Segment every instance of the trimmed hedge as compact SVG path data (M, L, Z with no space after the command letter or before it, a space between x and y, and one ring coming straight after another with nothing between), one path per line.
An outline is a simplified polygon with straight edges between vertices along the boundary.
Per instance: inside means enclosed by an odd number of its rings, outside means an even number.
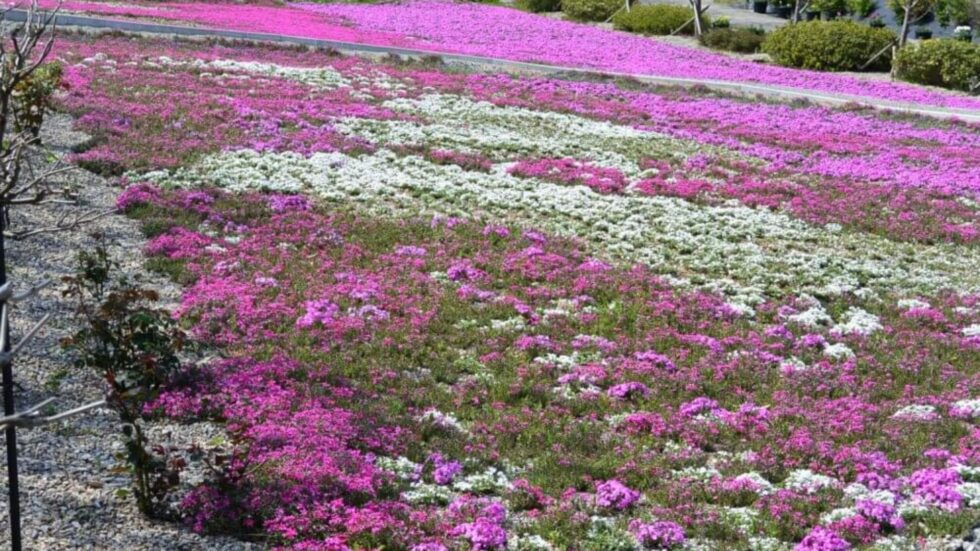
M895 33L888 29L875 28L849 20L833 21L811 21L784 26L769 34L762 45L762 51L770 55L775 62L781 65L793 67L826 71L856 71L870 58L896 39ZM889 70L891 61L891 54L888 50L866 70Z
M562 0L518 0L517 3L518 7L534 13L553 12L561 11Z
M625 5L625 0L561 0L561 10L572 19L583 21L605 21Z
M617 13L613 20L615 27L620 30L650 35L668 35L693 17L693 10L687 7L672 5L639 5L634 7L628 12L624 11ZM680 34L693 34L694 26L693 22L682 30ZM710 20L705 16L703 21L705 28L710 24Z
M895 61L897 78L911 82L967 91L980 80L980 45L952 39L935 39L905 46L899 51Z
M704 33L700 38L700 42L709 48L742 53L755 53L759 51L765 38L765 33L762 29L748 28L731 29L727 28L715 28Z

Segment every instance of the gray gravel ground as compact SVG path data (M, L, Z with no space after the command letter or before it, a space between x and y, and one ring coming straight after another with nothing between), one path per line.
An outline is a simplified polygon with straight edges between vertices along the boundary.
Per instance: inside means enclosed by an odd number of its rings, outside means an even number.
M21 501L24 548L31 550L107 549L116 550L185 550L202 549L233 550L261 548L229 538L201 537L174 523L149 521L139 514L133 499L118 491L131 487L127 472L113 472L119 464L114 455L122 449L117 418L112 411L102 408L55 425L18 432ZM23 387L15 394L18 407L30 405L53 396L57 398L56 410L63 410L102 398L100 380L92 371L73 368L58 346L58 340L73 330L68 314L72 308L60 295L60 283L12 310L14 341L47 312L55 314L51 324L41 332L28 351L14 361L15 380ZM9 242L8 265L16 293L43 279L57 280L71 272L76 251L92 246L91 231L106 233L114 256L131 278L157 290L171 304L178 296L176 285L141 270L143 238L135 222L114 213L77 231L38 235L21 241ZM79 184L82 206L47 205L19 207L11 211L12 228L18 230L51 224L67 209L111 210L117 191L106 180L79 169L67 176ZM149 430L161 442L174 444L205 443L221 433L220 427L206 424L182 425L160 422ZM41 138L55 154L64 154L72 146L86 140L86 136L71 129L71 119L57 114L48 119ZM0 549L9 546L6 462L0 468Z

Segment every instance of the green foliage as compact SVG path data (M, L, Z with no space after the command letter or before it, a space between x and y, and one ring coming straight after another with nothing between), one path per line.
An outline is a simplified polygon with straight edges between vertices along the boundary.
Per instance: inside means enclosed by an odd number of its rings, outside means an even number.
M810 9L821 12L828 13L834 15L840 15L848 12L848 5L847 0L813 0L811 4Z
M720 28L709 30L700 37L700 42L709 48L742 53L754 53L759 51L765 38L765 33L762 29L754 28L740 28L736 29Z
M980 85L980 45L970 43L960 40L936 39L908 45L900 50L896 58L896 73L898 78L911 82L961 90L969 90Z
M782 27L768 35L762 45L762 50L771 56L776 63L786 66L827 71L848 71L859 70L864 63L894 40L896 35L888 29L874 28L851 21L810 21ZM870 66L868 70L887 70L890 66L891 56L887 51Z
M133 475L137 502L142 512L157 517L165 512L161 505L169 491L178 483L180 463L169 461L162 449L157 446L152 452L141 425L144 405L157 396L164 385L177 375L181 364L177 353L184 348L186 336L167 311L152 306L159 298L155 291L134 287L124 279L119 280L112 278L117 265L110 257L101 237L97 235L97 245L92 252L83 251L78 254L76 274L65 278L66 288L63 295L77 301L76 316L82 323L82 328L61 342L65 348L75 354L75 366L95 370L108 384L107 404L122 418L126 452L120 457L128 462Z
M622 7L625 5L624 0L561 0L561 10L570 18L581 21L604 21L608 19Z
M877 0L847 0L846 5L848 13L854 14L861 18L866 18L876 11L878 7Z
M42 65L15 86L13 95L12 110L15 132L29 131L36 138L39 134L44 115L51 110L52 97L55 91L60 87L63 71L62 64L54 62Z
M520 8L534 13L553 12L561 11L562 0L518 0L516 4Z
M623 11L618 13L613 20L615 27L620 30L650 35L667 35L691 20L693 16L693 10L687 7L672 5L640 5L632 8L629 12ZM694 34L693 21L682 30L680 34ZM706 26L710 24L710 20L705 16L704 21Z
M945 0L937 3L936 10L937 18L941 25L946 26L965 26L980 22L974 19L976 17L974 13L980 6L979 0Z
M918 0L912 3L912 10L910 13L910 22L914 24L919 21L927 18L929 15L934 13L937 7L938 0ZM904 17L907 0L888 0L888 5L894 12L897 21L901 22Z

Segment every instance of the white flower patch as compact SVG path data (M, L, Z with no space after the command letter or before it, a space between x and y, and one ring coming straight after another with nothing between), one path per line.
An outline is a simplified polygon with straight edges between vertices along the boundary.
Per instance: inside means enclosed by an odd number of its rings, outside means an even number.
M886 490L873 490L860 483L851 483L843 489L844 494L853 501L866 500L893 505L897 504L898 496L891 492Z
M726 153L728 157L737 157L734 153L664 135L571 114L541 111L511 106L501 106L456 95L430 94L415 98L397 98L381 103L385 108L422 118L425 122L347 118L339 120L335 126L342 133L367 139L376 143L404 145L424 145L473 153L480 153L497 162L508 162L525 157L574 158L600 166L619 169L631 179L644 176L638 161L648 158L683 160L696 154L710 151L716 155Z
M937 418L938 414L936 408L930 405L910 405L902 408L897 411L891 416L893 419L910 420L932 420Z
M965 337L975 337L980 336L980 324L973 324L963 329L962 332Z
M677 198L598 194L583 186L566 186L504 174L467 171L455 165L438 165L417 156L401 156L385 150L353 158L339 153L317 153L308 158L290 153L227 152L203 158L196 166L171 173L155 172L141 178L165 185L213 184L233 191L258 190L312 192L329 201L377 215L437 214L494 219L581 238L605 258L640 262L662 272L694 274L688 282L701 289L720 289L743 305L761 303L771 293L782 297L787 292L815 292L840 279L866 281L870 287L912 293L953 287L965 293L980 290L980 250L950 244L930 245L894 242L868 234L833 234L776 212L739 206L701 206Z
M376 458L375 463L380 469L394 474L403 480L413 480L421 470L421 465L403 457L393 458L380 456Z
M490 324L489 328L493 331L498 332L519 332L524 330L526 326L525 319L519 316L509 318L500 320L501 319L496 319L490 320Z
M815 329L832 324L833 320L819 301L810 297L803 297L804 300L809 299L810 305L807 309L797 313L786 316L786 320L794 323L808 329Z
M761 536L748 537L748 549L751 551L791 551L793 547L792 543L785 542L777 538Z
M499 493L512 487L511 481L504 471L495 467L489 467L481 473L473 474L462 478L453 483L453 489L460 492L467 492L483 494L495 493Z
M866 336L883 329L878 317L860 308L851 308L844 313L841 322L834 326L833 331L840 334L851 335L859 335Z
M837 487L841 484L832 477L815 473L808 469L792 471L784 482L784 487L795 491L799 491L807 493L813 493L826 488L832 488Z
M834 343L836 344L827 345L823 351L824 355L831 358L840 360L843 359L849 359L855 357L855 355L852 349L843 343Z
M328 66L311 68L303 67L292 67L254 61L243 61L227 59L218 59L207 61L200 59L196 59L185 61L179 61L165 56L161 56L155 60L159 65L168 66L188 66L203 69L214 69L222 71L236 71L258 76L265 76L290 80L323 89L334 89L342 87L350 87L351 82L338 71Z
M596 352L586 352L574 351L569 355L560 355L552 353L548 353L537 357L533 360L535 363L553 365L562 371L569 371L582 364L599 362L604 363L600 354Z
M950 409L955 412L957 417L970 418L976 418L980 417L980 399L968 399L962 400L953 403Z
M759 510L748 507L739 507L737 508L723 508L721 513L728 524L745 533L751 532L759 516Z
M507 547L507 551L554 551L554 546L542 537L535 534L533 535L519 535L515 537L508 538Z
M445 505L451 502L456 495L452 490L447 487L433 484L421 483L412 484L412 489L401 493L402 499L411 504Z
M829 524L848 518L855 516L858 514L855 508L849 507L837 508L822 514L819 521L823 524Z
M920 309L929 308L930 304L920 299L901 299L897 301L897 307L904 310Z
M418 416L419 422L429 422L436 426L441 428L454 430L460 432L466 432L466 430L454 415L437 411L439 410L431 409Z
M873 551L921 551L921 546L915 539L908 536L900 535L891 535L878 540L869 549Z
M709 467L688 467L673 472L673 477L677 479L683 479L706 483L722 477L721 473L716 469Z
M980 507L980 483L974 482L967 482L960 484L956 487L956 491L963 496L964 502L967 507Z

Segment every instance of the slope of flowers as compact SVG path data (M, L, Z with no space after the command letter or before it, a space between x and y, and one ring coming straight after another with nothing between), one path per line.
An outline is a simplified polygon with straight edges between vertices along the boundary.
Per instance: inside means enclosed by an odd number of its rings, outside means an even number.
M468 541L470 549L591 549L674 548L689 539L724 548L780 549L830 536L848 544L912 542L917 534L956 533L980 515L980 439L974 420L979 416L980 297L939 296L897 303L886 299L867 312L850 296L824 304L811 298L765 303L750 323L713 295L679 293L641 266L619 269L591 257L576 244L538 232L450 219L390 221L321 213L300 196L230 196L216 192L166 192L133 186L120 199L120 206L160 231L180 211L184 226L172 226L149 243L149 253L182 265L197 280L186 292L180 312L199 338L223 349L228 357L212 368L206 388L174 389L153 406L175 416L222 418L241 447L228 478L196 489L184 502L197 529L265 530L279 543L301 549L391 548L446 549Z
M230 472L187 496L183 504L195 529L269 533L275 543L298 549L674 549L825 549L820 542L836 541L839 549L878 542L881 549L911 549L922 535L956 534L980 516L980 376L980 297L945 294L897 302L888 296L870 305L849 294L827 302L808 297L766 302L749 321L714 295L679 292L642 266L618 268L592 257L578 244L537 231L447 218L386 220L319 211L303 196L234 196L214 191L165 192L137 185L120 196L119 206L159 232L146 248L161 261L180 266L193 279L179 311L198 338L219 348L227 356L208 371L203 386L174 388L151 407L178 417L223 418L239 446Z
M480 214L579 237L605 257L641 261L680 282L726 293L740 309L796 292L824 294L900 292L911 294L954 288L966 293L980 288L976 193L980 186L980 136L975 127L943 123L937 127L880 119L869 113L742 103L732 100L619 89L616 85L450 73L290 52L191 47L167 49L160 44L111 39L95 43L79 40L63 47L71 91L63 103L78 115L81 127L97 136L92 148L75 160L105 170L140 169L131 175L171 185L209 184L239 190L304 191L380 214L403 213ZM772 131L781 117L789 121L785 137ZM829 118L808 132L795 124ZM893 169L884 173L873 170L872 163Z
M917 549L960 534L980 518L980 218L980 128L961 124L887 118L871 112L766 104L609 82L602 83L446 72L430 66L385 64L302 51L70 36L57 45L69 88L59 102L94 139L74 161L133 183L119 198L119 209L144 222L152 265L188 283L178 316L222 358L167 390L149 410L179 418L223 421L236 447L226 469L184 496L182 508L193 529L262 537L281 548L330 550L489 551L692 549L778 550Z
M229 2L89 2L46 0L41 3L48 8L60 3L64 10L103 15L149 18L187 22L214 28L261 32L379 45L407 47L442 52L470 54L517 61L529 61L571 67L582 67L630 74L755 83L938 106L980 109L980 99L934 91L905 84L862 80L850 77L757 64L582 24L560 21L508 8L477 3L440 0L418 0L373 4L344 3L328 4L298 4L286 6L245 5Z

